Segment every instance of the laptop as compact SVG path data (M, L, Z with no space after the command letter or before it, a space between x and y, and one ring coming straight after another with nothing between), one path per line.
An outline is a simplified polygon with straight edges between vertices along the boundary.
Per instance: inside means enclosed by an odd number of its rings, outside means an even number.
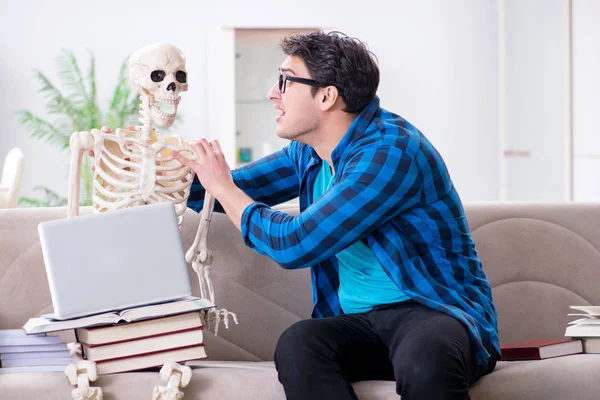
M39 223L38 228L54 311L45 317L57 319L67 319L179 299L191 295L191 284L173 203L164 202L125 209Z

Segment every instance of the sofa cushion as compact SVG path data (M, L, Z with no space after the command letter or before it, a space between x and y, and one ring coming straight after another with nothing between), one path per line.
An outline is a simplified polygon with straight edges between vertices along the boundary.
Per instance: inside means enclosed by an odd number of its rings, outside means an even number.
M533 361L499 362L493 373L482 378L471 389L472 400L549 400L560 399L597 400L600 395L600 354L580 354L576 355Z
M499 362L494 372L482 378L471 390L472 400L547 400L572 398L580 400L597 399L600 392L600 354L583 354L536 361L512 362ZM184 391L186 400L234 400L285 400L284 390L277 380L277 373L272 362L247 362L203 361L201 367L193 367L193 378ZM2 391L2 399L69 399L72 388L67 382L65 375L59 372L0 375L0 387ZM99 377L95 384L102 387L106 399L118 400L150 399L155 384L166 385L159 379L158 370L117 374ZM398 400L399 396L395 392L395 383L391 381L369 381L354 383L354 388L360 400Z

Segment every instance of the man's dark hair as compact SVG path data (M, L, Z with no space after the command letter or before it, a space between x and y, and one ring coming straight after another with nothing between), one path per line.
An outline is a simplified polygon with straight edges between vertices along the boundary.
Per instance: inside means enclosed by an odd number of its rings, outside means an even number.
M304 61L313 79L328 85L332 85L336 87L346 106L343 111L354 114L360 113L375 96L379 83L379 71L374 54L368 50L366 44L355 38L351 38L340 32L325 33L321 31L304 34L295 34L285 37L281 42L281 48L286 55L299 57ZM318 88L313 87L312 96L316 94Z

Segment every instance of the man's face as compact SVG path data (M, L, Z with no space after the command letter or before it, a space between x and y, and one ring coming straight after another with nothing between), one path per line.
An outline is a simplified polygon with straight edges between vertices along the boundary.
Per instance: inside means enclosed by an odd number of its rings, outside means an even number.
M275 107L282 113L276 118L277 126L277 135L282 138L302 142L302 138L313 132L319 127L321 112L316 99L311 94L312 87L308 85L297 82L287 81L284 94L280 93L278 81L273 85L268 94L269 99L275 103ZM301 58L294 56L288 56L283 62L280 67L280 72L284 75L294 77L312 79L304 62Z

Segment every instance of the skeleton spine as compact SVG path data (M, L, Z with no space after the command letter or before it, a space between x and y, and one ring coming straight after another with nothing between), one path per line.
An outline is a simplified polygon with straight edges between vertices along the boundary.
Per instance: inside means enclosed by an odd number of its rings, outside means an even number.
M150 140L150 133L155 130L152 127L152 121L150 117L151 116L149 100L148 96L140 96L141 101L139 114L143 117L138 119L143 125L138 128L143 133L142 138L146 140Z

